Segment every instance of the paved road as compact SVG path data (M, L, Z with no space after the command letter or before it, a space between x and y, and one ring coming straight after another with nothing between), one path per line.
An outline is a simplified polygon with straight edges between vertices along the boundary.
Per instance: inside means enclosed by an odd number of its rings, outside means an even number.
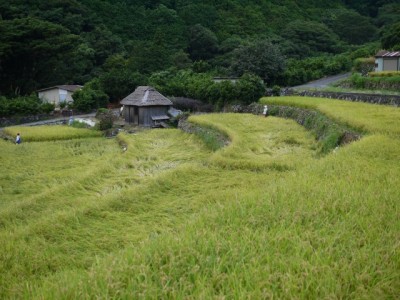
M295 89L310 88L324 88L331 84L335 82L346 78L350 76L352 74L350 73L347 73L343 74L327 77L317 80L316 80L302 85L291 87Z
M43 120L34 122L20 124L14 125L10 125L13 126L37 126L49 124L55 124L63 121L68 122L69 118L68 116L63 116L65 117L58 117L56 118ZM89 119L94 118L96 113L89 113L91 114L78 115L74 115L73 117L74 119L78 118L83 119ZM0 127L0 130L4 129L4 127Z

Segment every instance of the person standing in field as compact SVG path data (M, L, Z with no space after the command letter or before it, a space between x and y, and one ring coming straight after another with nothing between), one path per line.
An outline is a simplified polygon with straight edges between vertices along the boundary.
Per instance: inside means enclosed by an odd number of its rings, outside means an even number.
M266 118L268 113L268 109L267 105L264 105L264 106L263 114Z
M21 138L20 133L17 133L16 139L15 142L16 144L20 144L21 142Z

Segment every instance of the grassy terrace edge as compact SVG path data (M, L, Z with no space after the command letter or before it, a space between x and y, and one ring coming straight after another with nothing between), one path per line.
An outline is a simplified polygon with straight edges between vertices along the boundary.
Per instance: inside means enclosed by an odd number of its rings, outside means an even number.
M318 111L334 121L347 127L352 128L358 132L365 134L381 134L395 136L400 136L400 109L396 107L356 102L352 102L337 100L322 98L291 96L286 97L265 97L260 99L260 103L270 105L276 105L297 107L305 109L309 109Z
M292 119L313 133L318 141L319 147L318 153L322 154L326 154L338 147L360 139L362 135L362 133L348 127L335 122L321 113L315 110L301 108L297 107L276 105L269 105L269 115L279 117Z
M314 134L318 141L320 154L327 154L338 146L344 145L359 139L364 135L374 133L394 135L400 135L400 110L395 107L364 103L309 97L269 97L261 98L260 103L270 105L269 110L270 115L280 117L293 119L298 123ZM183 120L179 128L189 133L193 133L203 140L208 148L215 151L230 143L235 135L225 127L220 126L199 120L195 115L188 119Z

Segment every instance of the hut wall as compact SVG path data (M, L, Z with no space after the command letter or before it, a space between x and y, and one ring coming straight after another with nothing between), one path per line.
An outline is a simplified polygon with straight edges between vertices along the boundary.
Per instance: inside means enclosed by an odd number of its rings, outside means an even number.
M139 125L145 126L149 126L150 127L154 125L151 116L167 115L168 110L170 106L149 106L147 107L139 107Z
M138 125L138 107L136 106L132 106L126 105L124 108L124 115L125 121L129 123Z
M397 71L399 67L398 64L399 59L397 58L384 58L383 61L383 71Z

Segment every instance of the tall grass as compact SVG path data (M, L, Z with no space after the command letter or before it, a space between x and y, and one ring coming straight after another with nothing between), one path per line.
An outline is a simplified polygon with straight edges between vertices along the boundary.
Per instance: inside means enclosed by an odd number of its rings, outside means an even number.
M266 168L271 168L279 170L288 170L315 156L316 143L311 134L291 120L284 120L272 117L268 118L246 114L241 115L230 113L232 114L211 114L203 116L193 116L188 119L190 121L203 126L211 126L227 134L232 142L230 146L222 149L214 154L210 158L210 162L222 167L230 169L241 169L262 170Z
M31 127L22 126L6 127L3 132L7 135L15 137L19 133L21 134L22 140L28 142L47 141L51 141L71 139L85 138L92 137L98 137L102 135L101 131L90 130L92 129L76 128L68 126L57 125L53 125L49 126Z
M398 136L400 135L400 109L396 107L373 104L361 103L336 100L321 98L299 97L276 97L262 98L261 101L264 104L272 104L293 106L317 110L323 113L337 122L367 133L371 133L386 134Z
M174 129L145 131L135 135L120 135L116 141L99 138L74 140L77 144L71 149L71 141L28 143L17 145L1 141L0 212L0 298L58 299L121 298L305 298L396 298L400 291L399 218L400 170L397 166L400 155L400 141L396 131L385 134L370 132L368 136L321 158L315 156L315 142L312 136L293 121L238 114L193 116L192 122L212 127L227 133L233 142L227 147L213 153L197 138ZM383 113L374 117L377 123L392 115ZM341 109L333 106L330 115L341 115ZM20 193L13 193L13 189L21 181ZM33 179L35 187L25 187Z

